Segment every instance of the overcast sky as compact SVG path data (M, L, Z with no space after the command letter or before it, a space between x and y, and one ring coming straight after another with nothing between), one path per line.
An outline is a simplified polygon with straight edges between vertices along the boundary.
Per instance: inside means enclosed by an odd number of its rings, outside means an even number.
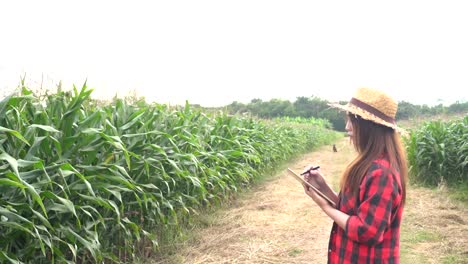
M227 105L233 101L248 102L255 97L267 100L274 98L293 100L299 96L318 96L331 101L348 100L357 87L373 87L386 91L397 99L419 104L449 103L468 100L468 1L292 1L258 1L252 0L221 1L102 1L1 1L0 7L0 89L4 92L16 87L21 76L26 74L29 86L52 86L62 79L65 87L80 86L87 78L89 86L95 88L94 97L103 97L135 90L150 101L177 104L186 100L207 106Z

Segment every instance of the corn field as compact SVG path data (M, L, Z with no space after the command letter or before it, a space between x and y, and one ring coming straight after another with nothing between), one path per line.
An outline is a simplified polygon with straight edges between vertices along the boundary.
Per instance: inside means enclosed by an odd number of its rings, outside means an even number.
M99 105L90 98L92 91L85 86L79 90L75 88L72 92L59 91L40 100L23 86L21 95L6 97L0 104L0 261L14 263L66 263L127 262L157 247L160 240L158 234L188 218L200 208L221 202L229 195L246 186L255 178L293 156L335 139L339 135L322 127L297 128L284 123L275 125L251 119L221 114L208 116L189 107L173 109L165 105L132 104L118 99L107 105Z
M308 118L298 117L289 117L285 116L287 117L279 117L272 119L279 122L287 122L303 124L317 125L318 126L333 129L333 125L331 123L328 119L316 118L312 117Z
M411 132L410 136L406 141L408 158L413 179L418 182L430 185L435 185L443 183L450 185L456 185L468 182L468 115L463 120L444 123L440 121L435 121L426 123L419 129Z

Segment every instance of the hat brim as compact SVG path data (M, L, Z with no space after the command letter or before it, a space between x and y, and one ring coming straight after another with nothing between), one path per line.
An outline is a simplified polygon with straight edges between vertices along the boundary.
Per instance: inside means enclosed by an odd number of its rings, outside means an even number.
M407 134L407 132L403 129L399 127L395 124L388 122L378 117L371 113L351 104L343 105L336 103L329 103L328 105L334 108L354 114L361 116L362 118L373 122L379 124L389 127L393 129L401 134Z

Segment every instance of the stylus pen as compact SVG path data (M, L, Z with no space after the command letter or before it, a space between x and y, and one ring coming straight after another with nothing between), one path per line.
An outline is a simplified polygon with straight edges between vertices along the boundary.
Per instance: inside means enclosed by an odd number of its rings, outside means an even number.
M316 170L320 168L320 166L315 166L317 167L313 167L306 171L300 174L300 175L304 175L308 173L313 170Z

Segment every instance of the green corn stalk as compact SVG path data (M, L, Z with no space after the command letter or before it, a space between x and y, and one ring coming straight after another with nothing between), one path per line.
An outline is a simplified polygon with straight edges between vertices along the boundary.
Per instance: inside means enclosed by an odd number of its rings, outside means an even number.
M436 185L442 182L448 183L450 185L455 185L463 183L468 180L468 117L466 117L462 120L458 121L446 122L435 121L426 123L419 129L411 132L410 136L406 141L409 164L412 177L415 182L431 185Z
M4 98L0 103L0 262L64 263L127 262L149 247L156 248L164 232L186 221L201 207L222 202L235 192L251 183L253 179L293 156L335 139L339 135L326 129L326 124L302 124L298 127L292 122L268 122L218 113L210 115L194 110L188 104L178 109L163 105L139 103L133 105L119 98L105 106L89 98L92 92L85 84L79 91L75 86L72 92L59 90L56 94L46 96L42 102L23 86L21 95Z

